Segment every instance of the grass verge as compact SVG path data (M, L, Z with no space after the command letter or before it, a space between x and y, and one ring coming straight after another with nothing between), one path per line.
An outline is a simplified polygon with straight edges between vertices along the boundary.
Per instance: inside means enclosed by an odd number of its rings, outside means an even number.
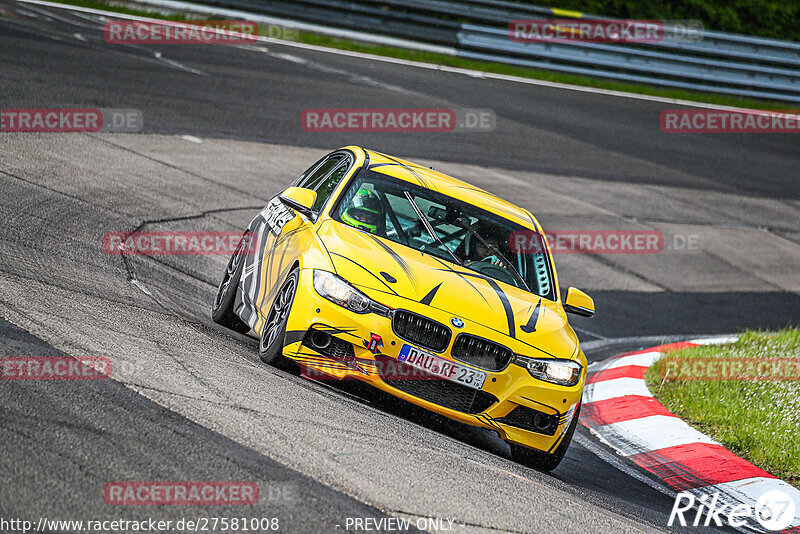
M307 32L297 32L297 42L344 50L354 51L407 60L492 73L581 86L639 94L679 100L687 100L718 105L767 110L786 110L790 107L787 103L747 98L742 98L721 94L662 88L641 84L625 83L590 77L508 65L501 63L466 59L442 54L367 43ZM169 20L184 20L197 18L198 16L162 10L156 10L130 2L106 2L90 0L50 0L59 3L92 8L133 15Z
M721 443L728 449L759 467L800 488L800 382L800 369L796 366L783 366L782 376L793 376L795 380L766 380L777 375L768 371L777 359L800 359L800 328L791 328L775 332L745 332L735 343L694 347L673 352L649 368L645 377L648 386L660 402L673 413ZM736 361L753 361L751 368L744 365L728 376L739 376L738 380L686 380L676 379L691 373L696 376L725 374L723 361L733 370ZM662 378L667 369L674 371ZM720 363L709 366L712 359ZM751 376L753 380L741 380Z

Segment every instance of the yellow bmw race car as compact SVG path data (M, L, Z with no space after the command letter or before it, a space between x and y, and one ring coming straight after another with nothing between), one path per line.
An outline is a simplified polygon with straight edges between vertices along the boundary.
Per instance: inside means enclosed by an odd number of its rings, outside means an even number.
M510 444L515 460L543 470L553 470L563 458L577 423L588 364L565 314L594 315L593 299L571 287L562 303L554 263L540 225L530 213L487 192L426 167L352 145L333 152L316 162L287 189L273 198L251 222L228 265L213 306L213 320L244 334L252 329L260 338L260 357L265 363L298 362L307 377L334 379L359 379L402 399L461 422L494 430Z

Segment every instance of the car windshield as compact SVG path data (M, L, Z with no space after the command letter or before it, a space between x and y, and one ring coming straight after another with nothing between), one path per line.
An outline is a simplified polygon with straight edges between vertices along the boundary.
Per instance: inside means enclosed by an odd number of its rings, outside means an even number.
M539 234L527 228L472 205L437 192L372 171L362 171L343 194L332 215L334 219L359 229L462 266L474 272L550 299L554 299L554 289L547 254Z

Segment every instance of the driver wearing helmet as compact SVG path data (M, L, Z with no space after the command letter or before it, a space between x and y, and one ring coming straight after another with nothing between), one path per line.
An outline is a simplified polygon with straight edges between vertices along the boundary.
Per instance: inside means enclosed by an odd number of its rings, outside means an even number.
M468 234L465 240L465 250L468 260L463 263L465 267L514 286L521 287L517 280L508 267L497 254L503 254L503 248L508 242L500 230L487 227L479 228L475 231L491 246L487 247L483 242L474 235Z
M349 206L344 211L341 216L342 221L358 229L382 236L385 235L385 213L383 205L377 194L373 191L361 188L356 193Z
M476 237L468 233L465 239L465 250L468 260L463 263L467 266L476 263L485 262L503 267L503 265L493 250L485 245ZM478 227L476 231L485 241L494 247L500 249L500 243L504 240L495 232L486 227Z

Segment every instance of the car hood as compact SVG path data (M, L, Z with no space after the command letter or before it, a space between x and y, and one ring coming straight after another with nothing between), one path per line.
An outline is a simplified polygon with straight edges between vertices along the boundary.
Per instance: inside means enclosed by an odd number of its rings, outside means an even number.
M467 322L471 321L492 329L503 335L522 341L556 357L571 358L577 354L578 344L577 336L569 326L559 303L548 300L430 255L353 228L333 220L327 220L319 227L318 234L329 254L337 273L357 287L395 294L407 300L403 307L424 315L426 306L442 310Z

